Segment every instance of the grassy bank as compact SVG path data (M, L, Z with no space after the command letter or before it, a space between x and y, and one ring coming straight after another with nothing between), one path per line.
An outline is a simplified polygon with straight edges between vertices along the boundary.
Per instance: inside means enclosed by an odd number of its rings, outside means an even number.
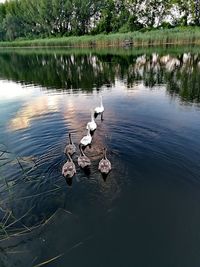
M78 36L55 38L51 38L28 40L18 40L11 42L0 42L0 47L60 47L64 46L69 47L106 47L111 46L122 47L127 45L136 46L165 45L172 44L176 45L195 44L200 44L200 27L187 27L185 28L179 28L159 30L153 30L145 32L116 33L107 35L105 34L101 34L93 36L89 35L82 36Z

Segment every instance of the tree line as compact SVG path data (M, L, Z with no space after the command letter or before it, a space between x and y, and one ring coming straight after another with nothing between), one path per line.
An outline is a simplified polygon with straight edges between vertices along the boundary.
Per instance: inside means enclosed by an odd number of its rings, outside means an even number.
M195 25L196 26L200 25L200 0L10 0L0 4L0 40L6 40L10 41L19 38L27 39L56 36L78 36L88 34L110 33L119 32L143 31L155 28L169 28L179 26Z

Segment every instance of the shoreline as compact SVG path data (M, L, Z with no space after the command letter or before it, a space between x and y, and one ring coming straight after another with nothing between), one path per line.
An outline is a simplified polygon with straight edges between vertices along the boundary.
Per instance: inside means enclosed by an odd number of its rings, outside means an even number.
M109 48L118 47L122 48L131 47L140 47L163 46L165 47L170 46L197 45L200 45L200 27L188 27L190 28L180 29L178 28L162 30L155 30L144 32L117 33L108 34L90 35L79 36L61 37L53 37L41 39L25 40L17 40L8 42L4 41L0 42L0 49L5 48L57 48Z
M195 42L177 42L179 43L174 42L168 43L158 43L150 44L144 43L132 45L109 45L110 44L106 45L74 45L68 46L70 45L38 45L22 46L18 45L14 46L1 46L1 43L0 45L0 49L14 49L12 48L17 49L15 48L22 49L35 49L51 48L49 49L58 48L69 48L67 49L76 48L95 48L93 49L100 48L98 49L105 48L140 48L160 47L168 47L178 46L180 47L185 45L190 46L188 45L193 45L195 46L200 45L200 39Z

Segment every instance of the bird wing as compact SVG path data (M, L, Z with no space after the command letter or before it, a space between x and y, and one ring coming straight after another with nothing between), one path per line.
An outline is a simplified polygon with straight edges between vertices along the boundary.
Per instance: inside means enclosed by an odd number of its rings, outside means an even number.
M86 129L90 129L90 123L92 122L88 122L86 128Z
M94 111L97 113L101 112L99 111L100 109L100 107L96 107Z
M103 170L108 170L106 171L111 170L111 165L110 161L106 159L102 159L99 163L99 165L98 169L102 171Z
M78 162L79 166L86 166L91 165L91 161L90 160L87 156L81 156L78 158Z
M87 140L87 136L84 136L81 140L81 142L86 142Z

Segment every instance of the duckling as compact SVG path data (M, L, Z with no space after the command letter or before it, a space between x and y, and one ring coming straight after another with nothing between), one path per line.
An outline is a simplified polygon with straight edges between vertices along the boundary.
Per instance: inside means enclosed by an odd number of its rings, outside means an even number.
M111 162L107 159L106 154L106 148L104 148L104 152L103 159L101 159L99 163L98 170L103 174L108 174L111 170Z
M69 153L67 153L68 158L69 158L65 164L63 165L62 170L62 175L67 178L72 178L76 172L75 164L74 164L72 159Z
M70 143L67 145L66 146L64 150L64 152L67 156L67 154L72 155L76 152L76 147L72 141L71 137L71 133L69 133L69 137Z
M82 168L83 168L87 167L91 165L91 161L84 153L82 149L81 145L79 145L80 152L80 156L78 158L78 165Z

